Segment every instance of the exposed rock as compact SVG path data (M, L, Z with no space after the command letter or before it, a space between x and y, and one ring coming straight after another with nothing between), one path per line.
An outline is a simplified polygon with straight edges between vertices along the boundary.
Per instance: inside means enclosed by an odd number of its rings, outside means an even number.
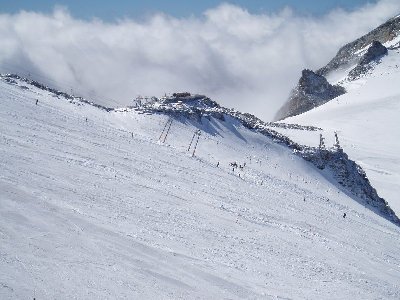
M304 159L312 163L321 170L324 175L325 173L328 177L332 176L342 187L344 189L357 197L353 198L358 202L364 205L368 205L374 212L384 217L398 226L400 226L400 220L385 200L378 195L376 190L371 185L363 169L352 160L350 160L345 152L340 148L323 149L313 148L304 148L300 154Z
M388 51L386 47L382 45L379 41L374 41L362 58L359 63L360 65L364 65L376 60L380 59L383 56L388 54Z
M297 115L323 104L330 100L343 94L346 92L344 88L340 86L330 84L324 76L316 74L315 72L306 69L302 71L302 75L297 86L292 91L288 101L283 106L277 113L274 120L280 120L288 117Z
M187 97L192 95L188 92L179 92L177 93L173 93L173 96L178 98L181 97Z
M378 41L374 41L365 54L361 57L360 61L356 67L350 71L348 76L350 80L358 79L361 75L365 74L372 69L373 69L373 62L378 62L383 56L388 54L388 49L384 46Z
M275 115L275 120L281 120L287 117L297 115L312 109L325 103L345 93L345 89L339 85L331 85L325 78L330 72L353 65L357 65L349 74L348 79L353 80L366 73L373 68L374 62L378 62L381 57L386 54L388 50L381 44L392 40L400 34L400 16L391 19L362 37L342 47L334 58L324 67L314 72L307 70L304 71L298 85L293 89L287 101ZM370 45L367 51L365 49ZM361 54L366 51L364 55Z
M317 71L316 73L326 76L330 72L350 64L353 63L357 63L360 58L357 53L375 41L379 41L382 44L392 40L399 35L400 31L400 17L396 17L389 20L367 34L356 40L352 42L347 44L340 49L335 57L325 66Z

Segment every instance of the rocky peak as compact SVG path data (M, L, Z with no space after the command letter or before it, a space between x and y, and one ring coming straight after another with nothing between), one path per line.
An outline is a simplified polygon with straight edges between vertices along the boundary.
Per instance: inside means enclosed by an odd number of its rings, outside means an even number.
M389 50L378 41L373 41L372 45L368 48L367 52L364 54L359 63L360 65L364 65L376 60L380 59L382 56L387 55L388 51Z
M397 37L400 33L400 17L395 17L390 19L386 22L378 27L367 34L352 42L347 44L340 49L337 54L328 64L317 71L318 74L326 76L330 72L339 68L347 65L351 63L358 62L360 58L358 54L361 50L367 47L375 42L379 42L382 44L392 40Z
M388 49L384 46L378 41L374 41L367 51L361 58L359 62L356 67L349 72L348 76L349 80L354 80L365 74L369 71L373 69L374 65L370 63L377 62L383 57L383 56L388 54Z
M292 116L300 114L313 108L321 105L332 99L341 95L346 92L344 88L340 86L330 84L325 77L307 69L302 71L302 75L296 87L292 91L288 100L278 112L275 117L276 120L280 120Z
M312 70L305 69L302 71L302 75L300 79L298 84L299 88L303 90L306 94L320 94L324 96L331 86L324 76L319 75L312 71Z
M348 73L348 79L353 80L358 78L373 68L375 64L380 58L388 53L388 49L383 44L392 41L400 35L400 15L389 20L367 34L341 48L333 59L325 66L315 72L308 70L303 70L302 75L297 86L292 90L288 100L276 114L275 120L281 120L287 117L297 115L323 104L345 93L345 89L339 85L332 85L324 78L331 72L345 67L356 66ZM398 49L391 46L389 49Z

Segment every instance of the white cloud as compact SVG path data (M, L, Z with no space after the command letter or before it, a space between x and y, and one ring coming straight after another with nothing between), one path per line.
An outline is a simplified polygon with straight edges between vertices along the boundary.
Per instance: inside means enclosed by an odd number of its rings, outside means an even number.
M285 100L291 87L295 85L303 68L315 69L323 66L334 56L340 46L366 33L400 11L400 3L396 0L382 0L351 12L336 10L319 18L296 16L289 7L276 14L251 14L240 7L224 4L205 12L202 17L176 18L161 14L155 15L143 21L126 19L113 23L105 23L100 20L86 21L74 19L65 8L56 8L51 15L23 11L14 15L0 14L0 72L19 72L68 91L72 88L76 94L95 98L97 102L111 106L130 104L130 100L138 95L158 96L176 91L187 91L205 94L226 106L253 113L266 120L270 119Z

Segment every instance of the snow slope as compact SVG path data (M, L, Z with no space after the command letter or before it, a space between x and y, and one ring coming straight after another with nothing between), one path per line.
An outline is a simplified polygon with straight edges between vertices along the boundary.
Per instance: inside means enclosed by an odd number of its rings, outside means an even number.
M133 110L105 111L89 105L67 100L19 81L12 85L0 79L0 299L177 299L232 299L255 298L278 299L400 299L400 228L355 201L322 175L316 168L266 136L248 130L233 120L204 119L202 124L174 121L165 144L157 141L167 120L167 116L142 114ZM197 127L203 129L195 157L186 150ZM234 161L246 167L233 171L229 163Z
M345 72L342 78L337 77L349 92L319 107L295 117L285 119L284 123L291 123L312 125L322 127L325 131L324 135L329 145L334 143L334 131L337 131L341 145L347 154L365 170L372 184L377 190L379 195L385 199L396 213L400 215L400 110L400 59L399 49L390 50L388 55L382 58L381 63L375 65L375 69L368 74L355 81L347 81ZM319 133L282 130L280 131L298 142L316 146L319 142Z

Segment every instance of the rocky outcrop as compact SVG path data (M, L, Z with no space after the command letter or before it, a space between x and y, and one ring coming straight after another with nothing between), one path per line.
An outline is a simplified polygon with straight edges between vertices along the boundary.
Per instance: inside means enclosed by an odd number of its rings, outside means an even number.
M385 200L378 195L376 190L372 186L363 169L352 160L348 156L342 149L338 147L329 149L309 148L303 148L300 152L301 157L315 165L327 177L335 179L338 184L346 191L355 196L354 199L361 204L367 206L373 211L400 227L400 220Z
M321 105L345 93L345 89L339 85L332 85L324 78L331 72L345 67L356 66L348 73L348 80L354 80L371 70L374 66L374 62L378 62L381 57L387 54L388 49L381 44L392 40L400 34L400 16L391 19L362 37L342 47L334 58L325 66L315 72L304 70L298 85L292 91L287 101L275 115L275 120L281 120L287 117L297 115L305 112L313 108Z
M348 76L349 80L354 80L365 74L372 69L373 69L373 62L377 62L384 56L388 54L388 49L384 46L378 41L374 41L367 51L361 58L359 62L355 68L350 71Z
M379 41L382 44L392 40L399 35L400 31L400 17L398 16L391 19L386 22L362 37L352 42L347 44L340 49L337 54L328 64L317 71L316 73L326 76L330 72L332 71L353 63L357 63L360 58L358 54L361 50L367 47L375 41Z
M292 91L288 101L283 106L277 113L274 120L280 120L288 117L297 115L307 111L313 108L321 105L334 98L338 97L346 92L344 88L340 86L330 84L325 77L307 69L302 71L302 75L297 86Z
M370 63L370 62L378 60L383 56L388 54L388 51L386 47L382 45L379 41L374 41L365 54L364 54L359 63L361 65L365 65Z

